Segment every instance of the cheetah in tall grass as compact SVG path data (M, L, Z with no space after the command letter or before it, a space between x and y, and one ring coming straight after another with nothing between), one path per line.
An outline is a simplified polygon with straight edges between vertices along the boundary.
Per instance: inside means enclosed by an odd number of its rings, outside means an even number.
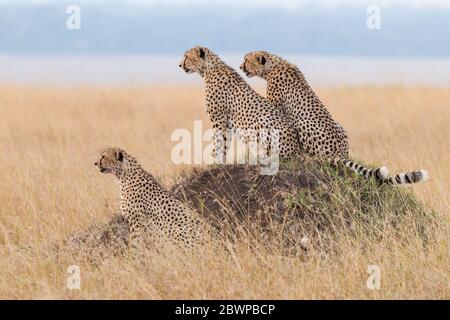
M207 233L207 228L200 216L170 192L160 185L150 173L143 169L136 159L122 149L116 148L107 148L101 154L99 159L95 164L102 173L110 173L117 177L120 187L120 206L121 212L130 227L130 237L129 242L132 247L140 247L148 238L153 242L159 242L164 239L184 248L188 248L202 240Z

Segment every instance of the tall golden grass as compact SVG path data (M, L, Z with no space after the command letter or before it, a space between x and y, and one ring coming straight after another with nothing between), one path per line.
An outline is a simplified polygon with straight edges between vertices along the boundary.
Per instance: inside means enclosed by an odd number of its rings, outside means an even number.
M96 222L107 222L118 209L118 187L114 177L99 174L92 164L105 146L120 146L136 156L141 164L169 187L188 166L175 166L171 160L171 150L175 143L169 138L175 128L193 129L193 120L202 120L205 128L211 126L203 107L203 89L198 87L132 87L110 88L84 87L70 88L1 86L0 94L0 298L40 298L54 299L115 298L177 299L182 298L268 298L283 299L322 298L326 299L345 298L441 299L450 297L449 281L449 246L448 239L450 171L450 90L434 88L370 87L323 88L317 91L335 117L349 132L352 156L370 163L387 165L393 172L423 168L430 172L431 181L412 187L419 198L439 216L444 223L436 229L436 240L426 247L421 246L418 235L406 234L411 240L406 243L389 236L363 249L351 238L339 238L339 253L325 256L313 251L307 259L288 258L260 249L251 248L244 242L238 243L232 255L205 248L200 259L187 256L153 255L144 266L124 257L111 258L95 264L77 260L69 254L56 257L46 254L50 244ZM81 290L66 289L67 266L77 264L81 269ZM368 265L380 265L382 277L380 290L369 290L366 285Z

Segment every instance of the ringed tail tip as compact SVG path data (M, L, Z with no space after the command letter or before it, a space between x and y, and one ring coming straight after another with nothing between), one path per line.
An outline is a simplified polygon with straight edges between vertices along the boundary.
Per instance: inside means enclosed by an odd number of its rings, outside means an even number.
M421 175L421 180L419 181L423 181L422 182L427 180L431 178L430 177L428 171L424 170L425 169L420 169L419 171Z
M387 179L389 175L389 171L387 167L385 166L383 166L379 168L379 174L382 180Z

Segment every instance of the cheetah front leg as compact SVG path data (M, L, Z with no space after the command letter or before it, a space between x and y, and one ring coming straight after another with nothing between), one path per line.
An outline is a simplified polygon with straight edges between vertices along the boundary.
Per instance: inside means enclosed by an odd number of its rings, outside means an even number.
M260 149L259 156L261 167L260 173L263 175L273 175L277 173L279 168L280 154L280 135L278 130L272 129L264 129L260 131L259 139L259 143Z
M132 209L127 219L129 227L130 234L129 235L129 240L128 244L130 249L133 253L141 253L145 250L146 239L149 238L147 233L147 218L143 212L139 209Z
M231 137L228 132L226 121L220 121L222 122L217 122L213 124L213 155L215 163L222 164L226 164L227 152L229 150Z

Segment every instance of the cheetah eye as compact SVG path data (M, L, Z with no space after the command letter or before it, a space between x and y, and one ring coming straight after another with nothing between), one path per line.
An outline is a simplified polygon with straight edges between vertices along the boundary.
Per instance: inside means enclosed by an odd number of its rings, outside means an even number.
M185 63L188 63L192 65L193 63L193 59L189 56L186 55L185 58Z

